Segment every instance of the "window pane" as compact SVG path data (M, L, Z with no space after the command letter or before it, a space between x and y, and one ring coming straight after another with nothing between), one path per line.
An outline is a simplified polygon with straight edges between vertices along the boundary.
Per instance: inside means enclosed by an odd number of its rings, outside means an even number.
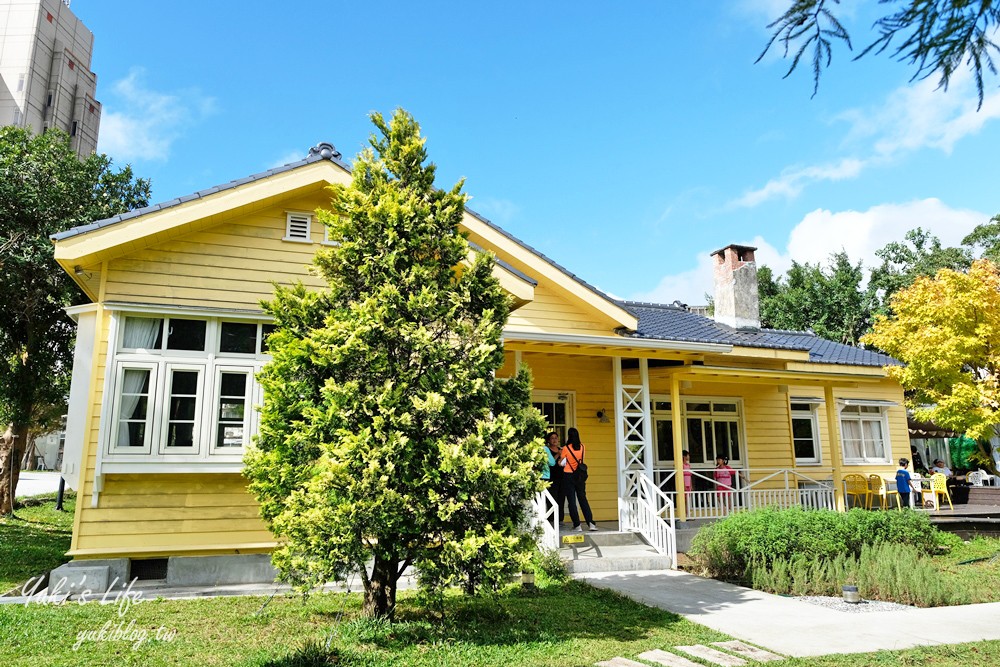
M122 347L129 349L143 349L150 350L162 348L162 328L163 320L159 318L126 317L125 322Z
M865 444L866 456L870 458L885 458L883 435L881 421L865 420L862 425Z
M737 412L737 408L736 404L730 403L714 403L713 408L715 412L732 413Z
M561 425L566 424L566 407L564 403L559 402L554 404L554 423Z
M221 395L232 397L244 397L246 394L246 387L248 375L244 373L222 373L221 378Z
M242 422L244 415L244 400L222 398L220 402L220 420L236 420Z
M738 424L735 422L729 422L729 445L730 459L738 462L741 458L738 430Z
M653 410L660 412L667 412L671 411L672 407L670 402L664 401L656 401L653 405Z
M704 423L704 436L705 440L704 445L706 461L714 462L716 456L712 425L711 421L706 420Z
M254 354L256 350L257 325L252 323L243 323L223 322L221 326L220 352L227 353Z
M791 410L793 411L810 412L812 408L811 404L805 403L794 403L794 401L791 405Z
M714 423L714 437L716 448L716 456L722 456L728 459L732 458L729 440L728 422L719 421Z
M710 412L710 403L687 403L686 408L687 412Z
M657 456L660 461L666 463L673 463L674 458L672 420L656 420L656 436Z
M795 455L796 459L813 459L817 458L815 448L812 419L805 419L799 418L792 420L792 426Z
M216 445L221 448L228 447L242 447L244 443L244 428L241 426L231 426L220 424L218 433L218 437Z
M193 448L194 444L193 431L194 426L193 423L170 423L168 431L168 447L176 447Z
M844 448L844 456L848 459L859 459L863 457L862 451L861 434L861 430L859 421L855 419L842 419L841 425Z
M176 350L205 351L205 346L207 322L202 320L189 320L170 318L169 323L169 330L167 344L167 349Z
M194 448L194 426L197 416L197 399L199 372L188 370L173 370L170 375L169 399L167 409L167 447Z
M122 384L120 394L118 432L117 447L142 447L145 443L145 434L146 420L148 413L148 402L151 371L147 369L125 369L122 375Z
M277 327L273 324L262 324L262 333L261 352L266 354L269 350L268 337Z
M705 463L704 450L704 442L702 424L702 419L689 419L687 421L687 439L691 463Z

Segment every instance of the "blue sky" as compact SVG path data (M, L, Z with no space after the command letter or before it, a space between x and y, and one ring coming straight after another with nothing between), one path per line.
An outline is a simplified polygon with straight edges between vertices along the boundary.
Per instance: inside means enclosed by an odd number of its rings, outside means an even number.
M753 64L768 38L766 27L789 0L691 0L608 2L405 3L220 1L152 3L117 0L75 0L71 8L95 34L94 69L103 113L99 149L152 180L154 201L162 201L303 157L311 145L327 140L352 159L372 132L367 113L404 107L421 123L442 188L465 176L471 207L600 288L622 298L701 304L712 283L708 253L732 242L759 245L759 261L783 272L792 260L818 262L841 249L870 266L874 251L919 224L951 244L1000 211L995 162L1000 139L1000 90L991 78L982 111L976 112L976 92L969 77L959 76L945 93L933 81L910 82L911 69L882 56L854 62L841 48L814 98L807 67L783 79L788 63L773 55ZM879 5L873 0L845 0L843 12L857 49L864 46Z

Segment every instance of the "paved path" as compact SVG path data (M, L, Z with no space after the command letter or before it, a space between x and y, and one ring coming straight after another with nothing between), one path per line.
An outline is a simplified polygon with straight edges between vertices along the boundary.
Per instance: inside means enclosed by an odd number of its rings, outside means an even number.
M21 471L15 492L15 496L19 498L47 493L55 493L58 489L60 473L51 471L46 472L38 471Z
M598 587L616 591L643 603L677 613L692 621L778 653L793 656L813 656L903 649L918 646L961 643L985 640L1000 640L1000 603L862 613L847 613L792 599L760 592L679 571L665 571L588 573L574 576Z

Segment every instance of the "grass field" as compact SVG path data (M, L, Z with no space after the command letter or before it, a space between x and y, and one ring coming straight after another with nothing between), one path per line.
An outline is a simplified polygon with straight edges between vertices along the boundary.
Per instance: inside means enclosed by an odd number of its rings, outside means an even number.
M20 585L29 578L50 570L69 560L64 553L69 549L75 504L75 494L65 494L63 511L55 510L54 493L19 500L13 517L0 517L0 595Z

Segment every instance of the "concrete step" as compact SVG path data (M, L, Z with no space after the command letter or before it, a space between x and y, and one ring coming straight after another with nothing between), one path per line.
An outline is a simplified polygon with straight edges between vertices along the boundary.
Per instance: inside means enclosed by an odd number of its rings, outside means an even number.
M672 565L670 558L660 554L647 544L615 546L574 545L570 548L561 550L560 554L566 563L567 569L571 574L580 573L652 570L661 570L670 569Z
M608 531L602 530L593 533L585 529L581 534L563 527L560 531L560 536L563 550L573 547L590 546L604 547L609 546L616 546L647 545L640 533L632 532ZM585 540L581 543L568 543L561 538L579 539L580 535Z

